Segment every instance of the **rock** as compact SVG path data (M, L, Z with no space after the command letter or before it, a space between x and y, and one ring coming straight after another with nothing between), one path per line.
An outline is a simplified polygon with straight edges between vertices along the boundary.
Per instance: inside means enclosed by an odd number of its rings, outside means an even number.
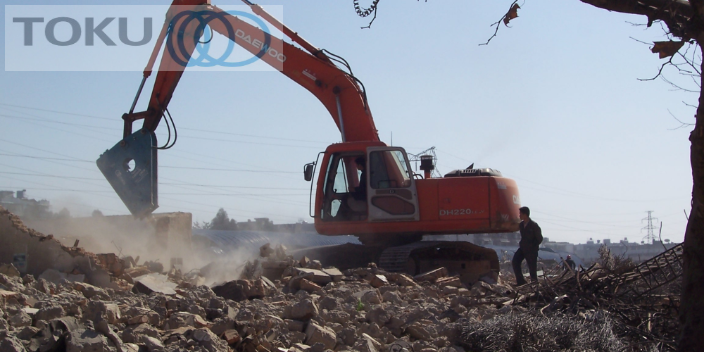
M107 338L94 330L79 329L70 332L66 344L66 352L111 352L110 346Z
M20 340L16 338L11 336L6 336L0 343L0 352L27 352L24 346Z
M365 304L380 304L382 301L381 297L377 289L374 290L368 290L355 293L354 296L360 300Z
M318 316L319 312L317 305L310 299L306 299L297 303L292 306L287 307L288 314L285 313L285 318L288 318L296 320L308 320L316 316Z
M65 313L64 309L60 306L52 306L46 307L39 309L35 316L36 320L40 320L49 321L57 318L64 317Z
M336 346L337 337L335 333L331 328L323 327L315 323L311 322L306 329L306 337L305 344L312 345L316 343L322 343L326 349L332 349Z
M310 293L323 290L322 289L319 285L318 285L304 278L303 277L300 281L299 286L301 290L304 290Z
M16 314L12 316L7 320L12 327L19 328L32 325L32 318L26 313L22 310L19 310Z
M414 287L419 285L411 278L408 275L404 274L399 274L397 275L396 276L396 282L399 286L410 287Z
M373 275L370 283L374 288L378 288L383 286L388 285L388 281L385 275Z
M143 335L139 337L139 342L142 346L143 344L149 352L160 352L164 351L164 346L161 340L158 339L150 336Z
M226 299L230 299L236 301L242 301L250 299L261 298L267 295L268 291L263 281L260 279L255 281L243 280L235 280L213 287L212 290L216 295Z
M386 291L388 292L383 293L382 298L384 302L388 302L392 303L397 304L402 302L402 300L397 292L390 291Z
M75 283L74 288L78 291L82 293L85 297L89 299L93 297L96 297L102 300L110 300L110 297L104 289L85 283Z
M450 286L454 287L459 288L463 287L459 277L455 276L451 277L441 278L436 281L436 284L441 287Z
M216 319L210 327L210 329L215 335L220 336L226 331L235 328L235 323L233 318L227 317Z
M119 308L117 304L111 303L107 303L103 301L91 301L87 303L86 312L84 316L90 320L97 320L101 317L105 318L109 324L114 324L118 322L121 318L121 313Z
M365 350L370 351L377 351L382 349L382 344L375 339L369 335L365 333L362 334L362 339L366 342L365 345Z
M159 334L158 330L152 326L148 324L139 324L141 325L127 327L126 329L122 331L122 341L126 343L138 343L140 336L148 336L158 338Z
M29 326L25 326L16 336L16 337L22 340L28 341L36 335L42 329L40 329L36 327ZM1 347L0 350L2 350Z
M424 325L419 322L414 322L406 328L406 330L409 334L409 335L415 339L420 340L428 340L432 338L432 336L428 330L424 327Z
M333 310L337 308L338 304L337 300L333 297L329 296L326 296L321 299L318 304L320 309Z
M193 339L199 342L201 346L205 347L206 350L210 352L228 352L228 347L227 342L221 339L215 335L208 329L196 329L193 333Z
M233 345L241 341L241 338L237 330L232 329L228 329L222 334L222 338L230 345Z
M379 306L378 308L368 311L365 317L370 323L375 323L380 326L384 326L385 324L391 320L391 314Z
M435 269L428 272L417 275L413 278L417 281L420 282L426 281L433 282L440 278L447 277L448 273L447 269L443 267L440 268L436 269Z
M445 286L442 288L442 292L447 295L451 294L455 294L458 292L458 288L453 286Z
M342 330L338 335L341 339L344 344L350 346L354 345L357 340L357 335L355 329L351 327L347 327Z

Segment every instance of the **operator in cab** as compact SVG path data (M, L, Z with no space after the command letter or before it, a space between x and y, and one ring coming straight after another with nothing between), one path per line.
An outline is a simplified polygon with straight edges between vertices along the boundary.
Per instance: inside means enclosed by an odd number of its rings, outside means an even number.
M357 186L347 199L346 204L351 211L359 215L366 215L367 207L367 188L366 165L366 159L362 156L355 158L357 170L361 171L359 182Z

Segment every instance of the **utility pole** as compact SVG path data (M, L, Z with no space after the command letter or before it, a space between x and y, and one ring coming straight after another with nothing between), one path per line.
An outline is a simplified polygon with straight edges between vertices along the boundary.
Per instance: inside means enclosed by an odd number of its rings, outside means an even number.
M647 234L645 238L646 240L645 239L646 244L653 244L655 239L654 235L654 231L655 227L654 228L653 221L659 220L656 218L652 217L652 213L655 211L647 211L648 216L647 217L642 219L642 221L646 221L647 219L647 226L641 229L643 230L647 230Z

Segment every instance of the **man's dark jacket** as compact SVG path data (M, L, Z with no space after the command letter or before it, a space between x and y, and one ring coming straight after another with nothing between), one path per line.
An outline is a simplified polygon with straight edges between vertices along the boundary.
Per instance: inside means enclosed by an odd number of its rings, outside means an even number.
M529 252L533 252L537 253L539 249L539 246L543 239L541 229L538 224L531 220L526 226L524 221L520 223L519 227L521 235L521 239L519 244L519 248L525 253Z

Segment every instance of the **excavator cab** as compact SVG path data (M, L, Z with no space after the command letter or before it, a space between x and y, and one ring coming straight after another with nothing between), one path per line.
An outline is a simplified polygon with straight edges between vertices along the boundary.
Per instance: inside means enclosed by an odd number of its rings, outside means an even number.
M380 225L385 227L387 223L419 221L419 205L416 184L407 154L403 148L386 146L383 142L348 142L331 145L325 152L320 167L317 185L315 213L316 227L319 232L326 234L347 234L365 232Z

